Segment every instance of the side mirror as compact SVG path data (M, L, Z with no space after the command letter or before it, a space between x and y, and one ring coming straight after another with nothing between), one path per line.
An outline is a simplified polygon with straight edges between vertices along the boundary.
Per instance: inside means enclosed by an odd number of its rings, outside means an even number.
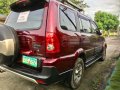
M102 30L98 30L97 29L96 34L101 35L102 35Z
M62 29L67 30L69 29L65 26L61 26Z

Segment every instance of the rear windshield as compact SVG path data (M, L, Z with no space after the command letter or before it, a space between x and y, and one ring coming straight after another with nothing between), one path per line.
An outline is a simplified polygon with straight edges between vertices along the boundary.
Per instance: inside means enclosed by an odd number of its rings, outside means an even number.
M5 24L14 28L14 29L21 30L33 29L37 29L41 27L43 21L44 7L45 6L41 7L36 6L34 7L28 8L28 9L24 11L24 10L18 12L16 11L12 11L9 16Z

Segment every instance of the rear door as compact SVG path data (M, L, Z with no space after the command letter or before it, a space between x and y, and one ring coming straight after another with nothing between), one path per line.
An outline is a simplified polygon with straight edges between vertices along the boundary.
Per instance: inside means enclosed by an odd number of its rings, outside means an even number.
M76 36L77 28L75 14L76 14L73 10L63 6L61 6L60 9L60 24L62 31L61 29L62 37L61 35L62 46L63 50L64 48L63 52L67 54L67 55L75 53L76 49L77 50L79 43L79 39L77 35Z
M77 29L76 18L76 12L73 10L65 6L60 6L59 14L60 28L59 33L60 31L61 51L61 57L66 57L65 60L62 60L61 63L58 64L60 64L64 67L64 71L65 70L72 68L73 68L74 63L76 58L73 57L75 57L75 53L79 47L80 39L76 33L77 33Z

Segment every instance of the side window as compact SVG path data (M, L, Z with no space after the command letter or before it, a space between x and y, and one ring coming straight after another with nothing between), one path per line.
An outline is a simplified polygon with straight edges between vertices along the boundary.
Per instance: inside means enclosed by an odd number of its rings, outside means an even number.
M79 18L80 30L80 32L84 32L82 25L82 23L81 18Z
M88 33L92 33L92 31L90 21L85 19L80 19L82 20L83 30L84 32Z
M60 16L59 14L60 18L60 25L62 29L67 30L65 29L72 31L76 31L76 27L75 16L73 12L72 13L70 12L69 11L67 8L62 8L64 7L60 8ZM68 10L68 11L67 12L67 10Z
M92 28L92 32L95 33L96 33L97 28L98 29L95 23L93 22L91 22Z
M74 24L76 28L76 23L75 16L75 12L70 9L67 9L65 12L67 15L71 20Z

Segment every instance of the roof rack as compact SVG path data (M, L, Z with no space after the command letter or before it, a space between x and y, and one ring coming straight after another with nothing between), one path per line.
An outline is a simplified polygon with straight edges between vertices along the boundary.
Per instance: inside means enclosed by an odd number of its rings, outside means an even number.
M58 0L64 4L66 4L78 10L79 12L84 11L83 8L81 8L76 5L69 0L61 0L63 1Z

